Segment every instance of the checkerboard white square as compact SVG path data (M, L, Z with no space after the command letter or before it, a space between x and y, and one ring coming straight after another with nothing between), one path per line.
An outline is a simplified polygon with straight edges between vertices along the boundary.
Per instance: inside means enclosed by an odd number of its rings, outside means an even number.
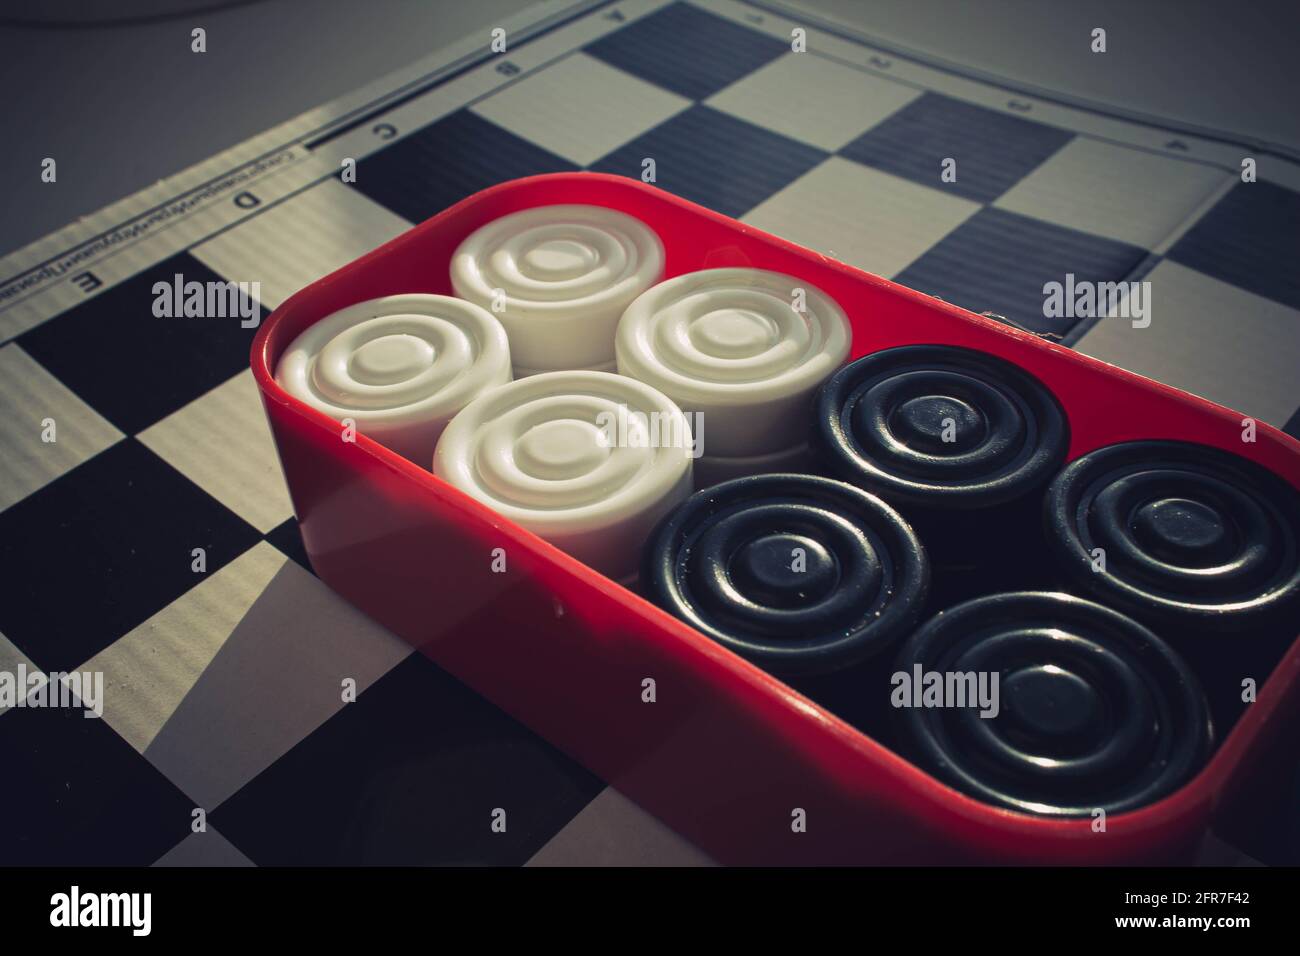
M256 865L209 823L203 833L192 833L155 862L154 867L250 867Z
M411 224L337 179L330 179L296 195L192 249L192 254L228 282L260 282L259 300L264 310L274 309L295 292L323 276L347 264L410 228Z
M585 167L691 105L690 101L579 52L492 95L472 108L480 116L548 151Z
M612 787L606 787L526 863L531 867L600 866L638 865L643 866L717 866L708 855Z
M0 510L11 506L123 438L122 433L93 410L18 346L12 343L0 349L0 452ZM52 435L53 441L44 441L44 435Z
M743 216L744 222L886 278L896 275L979 209L977 203L911 182L838 157L831 157Z
M809 52L785 54L707 99L705 104L747 121L830 152L838 150L920 95L918 90L880 78Z
M140 441L187 477L265 534L294 514L271 435L251 371L243 371L139 434Z
M0 634L0 673L9 675L14 683L15 704L22 697L48 680L43 674L35 684L29 685L18 680L24 672L29 677L40 672L39 668L2 634ZM13 708L6 702L0 700L0 717Z
M1300 367L1300 313L1167 260L1150 272L1150 326L1136 329L1127 318L1102 319L1078 341L1077 350L1110 363L1200 395L1281 428L1297 409L1297 371Z
M1231 175L1217 168L1078 136L994 202L996 207L1152 250L1180 227Z
M410 654L409 646L339 598L326 586L264 541L259 543L83 665L83 670L104 671L104 720L202 808L212 810L343 707L343 679L354 679L358 694Z

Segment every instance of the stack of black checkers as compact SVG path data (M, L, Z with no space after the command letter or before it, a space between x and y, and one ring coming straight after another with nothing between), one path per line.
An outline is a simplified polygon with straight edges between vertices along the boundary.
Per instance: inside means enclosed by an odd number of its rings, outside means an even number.
M810 443L818 474L760 474L701 489L665 517L645 544L640 585L650 600L798 689L952 786L990 804L1042 815L1077 816L1134 809L1169 795L1195 775L1294 639L1300 619L1300 495L1288 483L1244 458L1211 447L1172 441L1141 441L1101 447L1066 464L1070 419L1050 390L1024 370L988 354L952 346L918 345L876 352L842 367L819 387L810 412Z

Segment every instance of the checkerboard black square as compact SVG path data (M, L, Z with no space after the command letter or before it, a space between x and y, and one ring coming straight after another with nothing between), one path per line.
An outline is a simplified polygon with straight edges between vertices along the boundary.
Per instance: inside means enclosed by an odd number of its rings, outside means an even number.
M137 433L248 367L251 344L256 328L243 328L240 317L159 317L154 314L155 282L171 284L179 273L185 282L253 281L221 278L189 254L180 254L130 279L19 337L21 346L93 408L128 435Z
M694 7L679 3L665 8L606 36L585 48L585 52L642 79L691 99L702 100L792 49L789 43L763 34Z
M898 176L975 201L992 202L1072 139L1072 133L928 92L860 136L840 151L841 156ZM942 182L942 162L950 157L956 161L956 181Z
M1269 866L1300 867L1300 749L1293 736L1280 751L1273 754L1269 770L1269 784L1252 794L1252 814L1223 814L1215 824L1216 835L1255 860Z
M577 166L513 134L470 111L461 110L431 124L362 161L357 168L356 189L409 221L419 223L481 189L512 179L542 173L575 171Z
M255 530L135 440L127 438L66 474L0 514L0 631L42 669L74 669L204 579L204 574L193 571L192 549L205 548L207 575L231 561L260 538Z
M310 563L296 518L291 517L270 531L266 533L265 538L275 547L302 567L313 574L315 573Z
M193 804L100 718L87 717L81 708L16 708L0 716L0 753L4 754L6 785L0 788L0 818L7 822L5 836L0 841L0 865L63 866L148 866L190 832Z
M656 186L735 218L742 215L826 158L827 153L704 106L694 106L611 153L591 166L593 170L640 178L644 158L655 160Z
M1168 251L1168 259L1233 285L1300 310L1300 194L1269 182L1238 183Z
M1300 439L1300 407L1285 424L1283 427L1283 431L1295 438Z
M214 811L213 824L257 864L347 865L522 864L603 788L601 782L540 738L417 653L403 662ZM506 832L492 832L493 810L505 809Z
M1052 318L1044 316L1044 285L1051 282L1065 283L1067 274L1072 273L1077 281L1116 281L1124 279L1146 260L1147 253L1139 248L994 208L985 208L971 217L893 279L899 283L946 300L974 312L993 311L1032 331L1063 334L1080 319L1070 317Z

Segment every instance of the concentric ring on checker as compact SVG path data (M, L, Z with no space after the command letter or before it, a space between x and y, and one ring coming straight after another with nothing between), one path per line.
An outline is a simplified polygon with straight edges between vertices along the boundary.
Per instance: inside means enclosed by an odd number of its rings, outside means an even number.
M367 300L336 311L305 329L286 349L276 366L276 381L286 391L320 411L337 419L352 418L359 431L425 468L429 467L438 437L450 419L481 392L511 380L510 351L505 331L491 314L469 302L441 295L407 294Z
M496 389L467 406L445 430L434 455L435 474L603 573L622 580L636 571L638 546L662 516L691 492L690 428L685 416L669 399L647 385L608 372L574 371L541 373Z
M895 711L905 744L920 766L957 789L986 802L1038 815L1091 816L1098 810L1114 813L1135 809L1170 794L1194 775L1207 757L1214 736L1203 692L1184 660L1145 627L1109 608L1070 595L1051 593L1006 593L975 599L935 615L903 644L895 664L895 675L939 674L946 686L949 675L998 675L998 714L982 718L980 702L954 705L900 707Z
M953 346L921 345L892 348L862 357L833 375L817 394L812 443L828 466L838 476L882 495L888 500L943 510L996 505L1016 499L1045 483L1063 461L1068 445L1068 420L1056 399L1043 384L1013 364L990 354Z
M918 619L929 585L929 564L923 548L908 524L879 498L843 483L819 477L776 474L736 479L697 493L664 520L646 543L641 582L649 599L732 650L773 671L785 674L825 673L850 666L892 647Z
M1237 630L1276 621L1300 608L1300 492L1256 463L1216 448L1174 441L1140 441L1102 447L1071 462L1048 487L1044 506L1050 544L1078 585L1140 617L1148 615L1174 624Z
M618 326L616 349L619 372L654 385L688 411L702 413L709 427L708 456L743 457L781 451L806 444L807 410L813 392L848 356L852 332L844 312L834 300L810 283L782 273L749 268L721 268L679 275L652 288L630 304Z
M603 366L613 361L615 329L624 310L639 295L663 276L664 252L661 240L649 226L626 214L605 207L569 204L539 207L507 215L482 226L460 244L451 258L450 277L455 293L494 312L508 331L514 364L530 372Z

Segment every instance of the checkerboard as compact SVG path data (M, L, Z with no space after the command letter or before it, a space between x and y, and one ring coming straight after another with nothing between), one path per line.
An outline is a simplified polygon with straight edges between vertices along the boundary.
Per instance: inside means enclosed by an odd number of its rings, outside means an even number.
M657 185L743 221L977 312L992 312L1100 358L1219 401L1300 437L1300 165L1276 150L1103 113L1053 98L1000 88L765 3L623 1L548 6L508 29L505 53L480 37L255 139L0 262L0 668L104 673L104 717L86 720L79 710L15 707L0 713L0 748L17 784L3 788L0 862L49 864L708 863L702 853L337 597L315 578L303 549L247 360L253 330L230 318L155 318L151 308L159 280L259 282L263 309L476 190L527 174L583 168L641 177L651 159ZM1080 281L1149 281L1152 323L1044 317L1043 285L1071 273ZM1279 806L1297 775L1279 770ZM1255 159L1259 181L1242 181L1244 158ZM806 30L807 51L792 50L794 28ZM956 159L955 181L940 177L944 159ZM507 810L506 832L492 828L495 810Z

